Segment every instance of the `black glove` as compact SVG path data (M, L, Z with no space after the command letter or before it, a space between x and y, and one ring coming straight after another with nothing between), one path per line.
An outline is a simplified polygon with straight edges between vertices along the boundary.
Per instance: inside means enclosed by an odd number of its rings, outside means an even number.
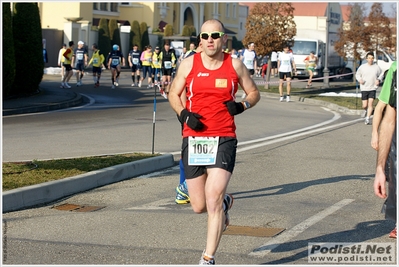
M241 102L227 101L223 103L226 105L229 112L232 116L242 113L244 111L244 107L242 103Z
M204 124L198 119L202 117L202 116L196 113L189 112L187 109L183 109L180 114L179 119L180 122L182 123L186 122L187 126L194 130L199 130L203 129L204 125Z

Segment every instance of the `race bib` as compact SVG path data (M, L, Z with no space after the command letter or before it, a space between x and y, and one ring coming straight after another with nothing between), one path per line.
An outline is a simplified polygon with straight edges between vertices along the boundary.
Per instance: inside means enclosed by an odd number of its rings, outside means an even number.
M246 60L246 65L253 65L253 60Z
M133 64L137 65L139 63L139 59L137 58L133 58Z
M170 61L165 61L164 63L165 69L171 69L172 67L172 62Z
M112 59L111 64L114 65L119 65L119 59Z
M93 64L98 64L99 61L98 58L94 58L93 60Z
M77 54L77 60L83 60L83 54L79 54L81 53Z
M216 158L218 150L219 137L189 137L188 142L188 165L214 165L216 162Z

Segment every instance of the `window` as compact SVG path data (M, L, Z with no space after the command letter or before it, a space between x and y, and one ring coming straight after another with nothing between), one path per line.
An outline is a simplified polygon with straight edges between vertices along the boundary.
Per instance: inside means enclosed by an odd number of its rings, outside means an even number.
M231 4L226 4L226 17L228 18L229 17L230 5Z
M118 12L118 3L110 3L111 7L110 11L113 12Z
M294 46L291 48L294 54L301 55L306 55L310 54L311 51L318 51L316 50L317 46L317 42L309 41L295 41Z
M108 3L100 3L100 10L103 11L108 11Z
M377 51L377 56L378 60L383 60L385 62L389 62L388 58L385 56L385 54L379 51Z
M93 3L93 10L98 10L98 6L97 3Z

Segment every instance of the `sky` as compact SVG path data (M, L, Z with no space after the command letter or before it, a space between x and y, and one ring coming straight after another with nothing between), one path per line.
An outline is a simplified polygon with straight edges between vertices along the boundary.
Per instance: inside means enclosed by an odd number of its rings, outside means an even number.
M397 2L395 1L381 1L381 2L383 6L383 11L387 17L392 17L394 16L394 12L392 10L392 4L395 4L397 10ZM366 10L366 15L368 15L371 7L374 2L356 1L352 1L354 2L340 2L340 4L344 4L346 5L350 3L352 4L355 2L360 2L365 4Z

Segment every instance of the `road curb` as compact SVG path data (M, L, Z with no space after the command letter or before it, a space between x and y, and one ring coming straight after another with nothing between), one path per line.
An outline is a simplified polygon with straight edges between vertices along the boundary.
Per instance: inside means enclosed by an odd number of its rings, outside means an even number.
M3 192L3 213L9 212L46 204L71 195L89 190L106 185L139 176L145 174L171 167L175 165L174 156L171 154L165 154L160 156L145 159L117 165L83 174L54 181L47 182L36 185L28 186Z

